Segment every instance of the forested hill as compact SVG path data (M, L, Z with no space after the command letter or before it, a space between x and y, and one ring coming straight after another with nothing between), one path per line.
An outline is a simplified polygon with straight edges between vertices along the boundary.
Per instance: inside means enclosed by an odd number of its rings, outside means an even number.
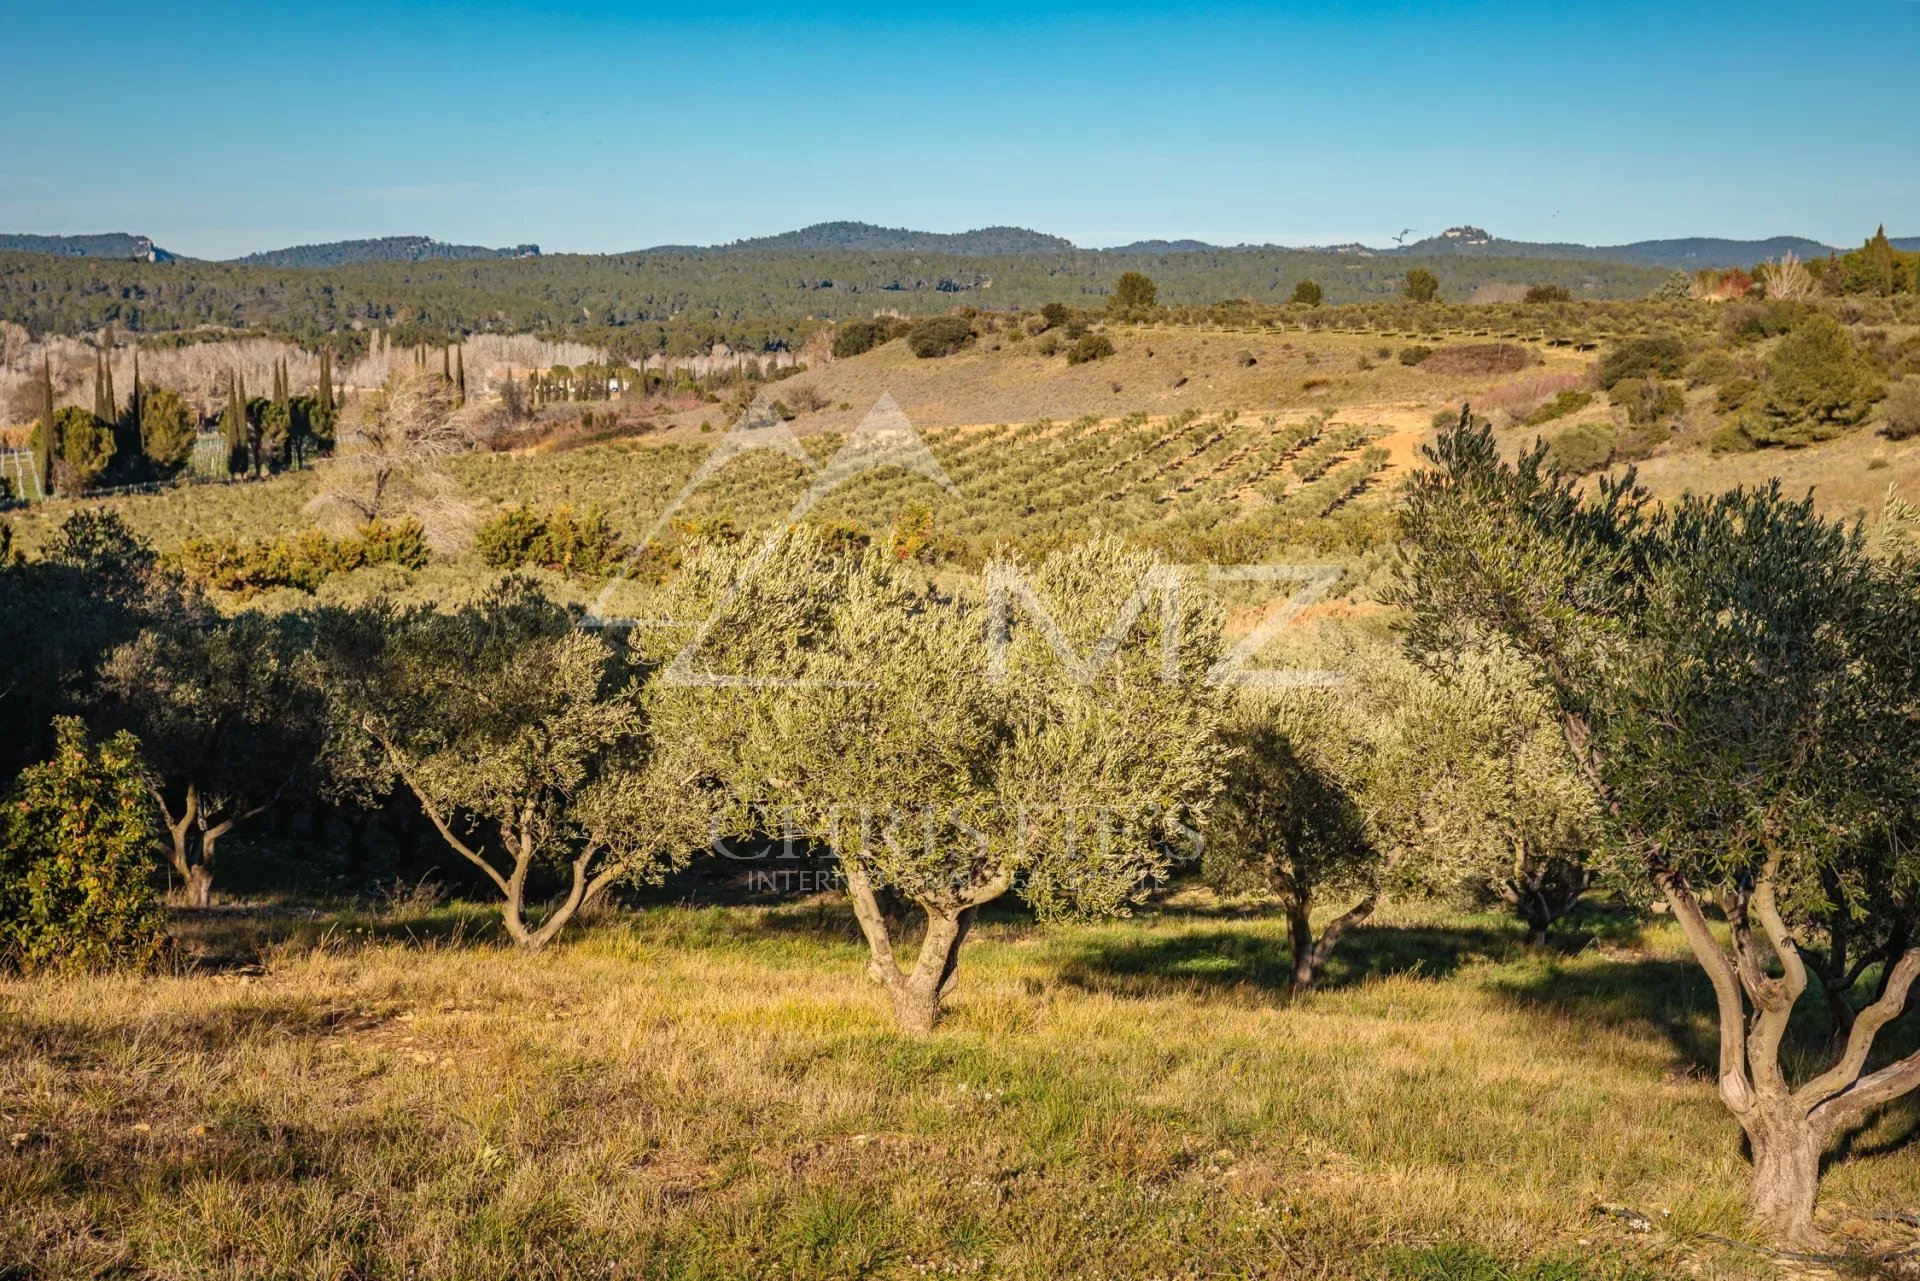
M852 251L868 253L929 253L968 256L995 256L1076 252L1076 246L1066 239L1019 227L995 226L958 233L935 233L849 221L819 223L798 230L711 247L707 252L816 251ZM670 246L642 252L702 252L695 246Z
M1483 285L1558 284L1582 298L1641 298L1667 279L1661 269L1590 262L1480 258L1393 258L1272 249L1143 255L1079 252L1006 256L746 250L611 256L553 255L526 258L354 263L320 271L192 261L157 264L0 253L0 319L19 321L35 333L86 331L108 325L147 334L211 327L262 330L300 339L350 329L397 327L422 337L467 332L529 332L585 335L626 350L693 349L716 339L747 347L794 340L825 321L890 313L933 315L961 305L1009 311L1061 300L1075 306L1101 306L1118 275L1132 269L1153 277L1162 303L1285 302L1302 279L1319 282L1329 303L1397 298L1407 269L1425 265L1439 278L1442 299L1465 302Z
M449 244L424 236L394 236L303 245L262 252L231 260L239 265L311 269L369 262L409 261L458 261L539 256L540 250L537 244L525 244L504 248Z
M1834 247L1801 236L1778 236L1757 241L1704 237L1651 240L1604 246L1507 240L1492 236L1477 227L1461 226L1392 251L1397 256L1444 257L1470 256L1512 258L1577 258L1690 270L1707 267L1747 267L1791 253L1802 260L1825 257L1839 251Z
M177 256L154 245L149 237L124 233L109 233L74 235L41 235L21 233L0 233L0 251L44 254L65 257L81 257L115 259L135 259L160 262L176 261Z

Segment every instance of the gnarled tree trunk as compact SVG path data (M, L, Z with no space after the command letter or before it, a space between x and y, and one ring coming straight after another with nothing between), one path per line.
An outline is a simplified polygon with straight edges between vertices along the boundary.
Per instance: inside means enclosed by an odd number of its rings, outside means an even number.
M1701 906L1684 879L1656 864L1654 874L1694 953L1713 984L1719 1009L1719 1092L1749 1138L1753 1160L1750 1213L1774 1238L1792 1245L1819 1245L1823 1238L1815 1223L1820 1159L1828 1140L1871 1110L1920 1088L1920 1052L1863 1076L1876 1034L1903 1011L1909 991L1920 974L1920 948L1908 949L1887 972L1878 998L1856 1015L1839 1053L1827 1071L1795 1088L1785 1077L1781 1049L1794 1005L1807 988L1808 970L1774 900L1778 858L1767 863L1749 891L1725 905L1732 935L1731 952L1714 937ZM1756 923L1783 971L1778 977L1768 973L1752 926Z
M1377 907L1379 895L1374 893L1328 923L1317 938L1313 935L1310 918L1310 902L1304 895L1288 898L1286 908L1292 957L1291 989L1297 993L1316 989L1324 974L1325 968L1342 937L1369 917Z
M895 955L891 934L873 883L863 870L849 860L842 865L858 923L870 947L869 975L888 989L900 1028L914 1034L930 1034L943 1014L942 1006L957 984L958 956L979 906L1004 893L1009 883L1003 874L941 900L916 900L928 924L912 968L903 970Z

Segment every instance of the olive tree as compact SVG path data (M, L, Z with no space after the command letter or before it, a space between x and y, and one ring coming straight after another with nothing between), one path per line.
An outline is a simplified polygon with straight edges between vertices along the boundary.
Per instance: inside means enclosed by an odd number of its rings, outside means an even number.
M1177 854L1189 811L1213 790L1218 699L1205 678L1219 652L1219 621L1193 594L1173 591L1157 559L1100 541L1036 565L1005 558L990 564L983 590L945 594L878 549L841 555L806 527L776 534L756 548L701 547L690 554L674 591L675 617L701 621L670 663L658 713L680 738L697 743L753 826L769 811L834 854L870 955L869 974L886 988L902 1029L931 1031L956 983L960 950L980 907L1014 891L1043 918L1126 912ZM884 894L910 902L925 922L915 952L882 907Z
M1544 946L1554 925L1574 909L1595 884L1601 871L1593 852L1604 836L1592 788L1581 774L1552 715L1549 698L1510 649L1492 648L1456 655L1423 677L1405 681L1402 734L1407 747L1403 785L1412 788L1421 819L1408 828L1408 839L1423 856L1409 863L1428 889L1489 892L1507 905L1527 928L1531 944Z
M114 649L103 662L93 695L96 714L139 737L150 768L150 790L168 832L167 860L184 885L190 906L209 906L220 839L283 799L312 770L319 744L319 715L312 687L301 673L304 630L297 618L249 612L226 618L200 598L184 596L156 615L135 637Z
M379 600L362 608L329 612L319 618L315 665L333 735L328 757L339 774L368 794L383 794L396 785L407 788L449 848L480 871L501 895L505 930L517 945L531 951L545 946L579 911L616 883L654 881L683 862L705 833L701 796L653 736L640 698L648 672L620 632L586 630L528 580L509 578L475 603L446 611ZM529 881L549 868L561 871L562 897L537 924L528 918Z
M1806 956L1839 909L1853 918L1885 909L1887 883L1911 887L1920 875L1914 844L1903 840L1869 880L1865 858L1911 827L1916 808L1916 696L1920 679L1911 644L1920 622L1920 559L1870 556L1862 532L1830 522L1772 486L1655 506L1629 475L1583 498L1569 479L1547 469L1541 449L1505 463L1489 432L1463 420L1428 449L1433 467L1414 476L1404 514L1408 550L1398 590L1416 651L1439 656L1499 640L1528 659L1623 854L1659 889L1714 990L1719 1016L1718 1089L1753 1150L1751 1212L1786 1241L1813 1240L1820 1160L1829 1143L1880 1106L1920 1088L1920 1053L1876 1064L1875 1036L1900 1014L1920 969L1920 947L1902 951L1828 1063L1806 1074L1785 1047L1791 1014L1810 983ZM1716 905L1729 926L1723 942L1707 914Z

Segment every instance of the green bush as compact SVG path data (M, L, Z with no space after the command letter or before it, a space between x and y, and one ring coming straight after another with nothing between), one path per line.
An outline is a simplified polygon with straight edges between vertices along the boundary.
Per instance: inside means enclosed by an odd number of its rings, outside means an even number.
M1078 365L1112 356L1115 352L1114 343L1104 334L1087 334L1074 343L1067 353L1067 361L1069 365Z
M922 320L914 324L908 332L907 338L910 349L919 358L937 358L953 354L973 341L972 327L967 320L956 316L941 316Z
M1567 303L1571 301L1570 291L1564 286L1549 284L1537 284L1528 288L1522 301L1527 304Z
M839 326L834 335L832 354L837 358L848 358L862 354L897 337L899 332L895 322L882 318L849 321Z
M1408 367L1418 366L1429 358L1433 353L1433 348L1423 345L1415 344L1402 348L1398 354L1399 362Z
M564 503L543 514L524 504L499 514L484 523L475 536L475 548L487 565L502 569L536 567L587 578L598 578L613 572L627 553L622 538L609 527L604 512L597 505L578 510Z
M1607 423L1589 422L1570 426L1551 439L1548 444L1548 458L1552 465L1570 474L1583 474L1604 468L1611 462L1614 450L1613 430Z
M1685 344L1676 336L1658 335L1623 340L1615 344L1602 359L1597 370L1597 380L1602 388L1611 391L1617 384L1632 379L1680 377L1684 369L1687 355Z
M1069 322L1071 315L1069 308L1065 304L1058 302L1051 302L1046 304L1041 308L1040 313L1045 329L1064 327Z
M1587 390L1571 389L1562 391L1551 400L1537 407L1524 417L1523 423L1528 426L1539 426L1580 411L1593 402L1594 394Z
M1610 392L1610 398L1615 405L1625 409L1630 423L1640 426L1670 422L1685 410L1685 398L1679 387L1651 376L1615 384Z
M1759 389L1760 383L1753 378L1738 377L1721 384L1715 391L1715 408L1722 414L1734 412L1746 406L1752 399Z
M372 521L350 537L334 538L314 529L291 536L245 542L227 537L196 537L184 543L167 559L183 576L205 588L246 597L270 589L288 587L312 593L330 576L376 565L391 565L407 569L421 569L431 559L422 525L416 520L409 519L394 523Z
M196 434L192 416L183 398L174 389L161 387L149 391L142 401L139 426L142 452L153 471L163 476L175 475L188 464L195 446Z
M1290 303L1312 307L1319 307L1324 299L1324 291L1319 284L1311 280L1302 280L1296 286L1290 298Z
M1423 268L1414 268L1407 272L1403 281L1402 293L1407 300L1419 303L1426 303L1436 301L1439 295L1439 282L1433 273Z
M1796 446L1831 438L1864 421L1883 389L1841 323L1828 315L1816 312L1781 340L1769 361L1757 411L1748 414L1742 428L1757 445Z
M55 722L55 756L22 772L7 797L0 837L0 962L21 970L94 969L151 963L164 941L164 918L153 890L153 856L160 834L154 820L148 777L134 739L124 732L95 746L79 720L62 717Z
M1153 309L1157 300L1157 287L1152 280L1143 274L1135 271L1127 271L1120 276L1108 301L1110 311L1121 313L1133 313Z
M1886 437L1893 440L1906 440L1920 435L1920 376L1909 377L1894 385L1886 401L1886 423L1882 430Z

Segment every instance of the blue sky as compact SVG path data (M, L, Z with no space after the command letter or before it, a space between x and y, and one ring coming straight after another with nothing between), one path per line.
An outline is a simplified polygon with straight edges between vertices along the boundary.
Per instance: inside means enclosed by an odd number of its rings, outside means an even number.
M1469 221L1511 238L1611 242L1660 236L1797 234L1854 244L1884 219L1893 235L1920 235L1920 3L1908 0L1815 4L1326 3L1258 7L971 2L930 18L895 4L730 5L725 11L584 3L565 10L521 4L351 3L303 7L92 3L82 12L30 0L0 0L16 66L47 71L14 78L0 141L0 231L138 231L181 253L220 257L300 242L394 234L594 252L761 235L838 217L945 231L1002 223L1030 226L1095 246L1154 236L1299 244L1370 240Z

